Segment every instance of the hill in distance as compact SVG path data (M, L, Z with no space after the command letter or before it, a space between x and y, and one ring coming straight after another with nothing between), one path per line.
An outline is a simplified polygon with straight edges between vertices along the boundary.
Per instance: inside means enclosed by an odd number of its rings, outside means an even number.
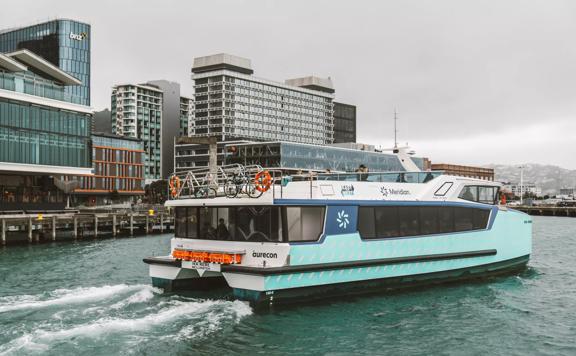
M576 188L576 170L570 170L558 166L528 163L524 165L524 182L534 183L542 189L542 194L559 194L560 188ZM488 168L493 168L495 172L495 181L518 183L520 182L520 172L519 165L509 165L491 164L485 166Z

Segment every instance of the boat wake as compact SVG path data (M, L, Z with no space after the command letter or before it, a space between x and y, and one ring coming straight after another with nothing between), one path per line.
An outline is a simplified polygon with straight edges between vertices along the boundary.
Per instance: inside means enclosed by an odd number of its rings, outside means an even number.
M3 331L0 331L0 355L41 353L48 351L62 353L73 352L80 344L84 347L91 344L101 350L110 347L109 353L114 353L126 348L145 351L148 341L152 346L158 339L168 343L177 340L191 340L200 338L237 323L244 317L253 313L248 304L236 301L197 299L174 295L164 295L160 290L147 285L121 285L57 290L39 295L27 295L4 297L0 298L0 323L4 324Z

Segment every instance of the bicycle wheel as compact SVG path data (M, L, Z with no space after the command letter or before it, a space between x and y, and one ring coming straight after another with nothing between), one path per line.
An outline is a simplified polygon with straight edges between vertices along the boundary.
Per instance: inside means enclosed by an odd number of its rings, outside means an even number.
M263 192L257 189L255 185L250 183L247 183L246 186L246 190L248 194L249 197L254 198L259 198L261 195L262 197Z
M217 193L215 189L211 187L202 187L198 189L195 194L196 198L215 198L217 195Z
M225 183L224 187L224 191L225 195L229 198L235 198L238 194L238 187L233 181L229 181Z

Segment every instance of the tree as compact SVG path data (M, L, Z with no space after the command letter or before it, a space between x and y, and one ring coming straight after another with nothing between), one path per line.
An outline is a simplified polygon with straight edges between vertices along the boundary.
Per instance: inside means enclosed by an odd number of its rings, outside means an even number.
M158 180L150 184L145 187L145 192L148 203L153 204L163 204L167 200L168 196L167 197L168 191L168 184L167 180Z

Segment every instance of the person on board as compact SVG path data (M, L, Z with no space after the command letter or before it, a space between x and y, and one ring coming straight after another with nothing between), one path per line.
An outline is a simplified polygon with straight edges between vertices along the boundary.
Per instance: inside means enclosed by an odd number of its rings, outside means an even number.
M228 229L225 224L225 220L222 218L220 218L219 221L216 231L218 239L229 239L230 235Z

